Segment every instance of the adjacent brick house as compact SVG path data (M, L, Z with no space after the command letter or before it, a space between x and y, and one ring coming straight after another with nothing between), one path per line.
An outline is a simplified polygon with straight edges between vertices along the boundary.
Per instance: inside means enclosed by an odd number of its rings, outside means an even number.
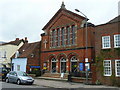
M85 17L79 15L66 9L64 3L62 3L61 7L48 23L44 26L43 31L46 33L41 34L42 39L41 42L41 69L42 69L46 68L49 74L50 72L52 76L53 75L58 74L63 72L67 74L70 72L74 72L79 71L80 67L79 64L82 63L83 63L83 70L81 71L85 71L85 67L86 49L86 37L85 39L86 32L86 28L84 27L84 23ZM94 78L93 79L94 83L95 81L95 72L94 74L95 69L94 64L93 66L94 56L94 30L95 30L93 26L94 26L93 24L89 23L87 28L88 30L88 43L87 47L88 61L90 64L90 70L93 74L92 74Z
M120 16L117 17L107 23L100 25L96 26L95 29L95 50L97 69L96 67L97 71L96 69L97 76L97 79L103 84L111 85L115 85L119 84L120 85L120 57Z
M34 70L32 69L40 69L40 42L35 42L33 43L26 43L17 51L19 52L15 54L12 58L12 62L13 66L12 69L13 67L13 71L20 71L18 70L22 71L27 72ZM16 55L17 54L17 57Z

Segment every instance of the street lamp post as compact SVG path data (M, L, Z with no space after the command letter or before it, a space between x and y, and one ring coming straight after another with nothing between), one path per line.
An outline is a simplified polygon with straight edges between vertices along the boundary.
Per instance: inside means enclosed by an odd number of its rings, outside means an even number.
M85 50L86 48L85 59L85 63L89 63L88 62L88 51L87 53L88 47L87 48L88 44L88 40L87 29L87 21L88 19L86 15L79 10L77 9L74 10L82 14L85 18L85 23L86 33L85 37L86 39L86 43ZM88 68L86 68L86 84L88 84ZM88 64L86 64L86 65L87 65Z

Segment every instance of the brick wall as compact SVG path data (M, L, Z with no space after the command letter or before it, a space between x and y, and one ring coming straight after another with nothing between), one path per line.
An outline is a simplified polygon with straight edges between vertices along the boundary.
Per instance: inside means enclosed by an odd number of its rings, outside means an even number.
M98 57L100 56L100 52L103 50L102 47L102 36L110 35L108 36L110 36L111 48L109 49L109 53L107 54L105 53L107 58L103 58L106 60L111 60L112 70L112 76L107 76L103 76L103 72L98 71L96 72L97 74L97 80L99 80L102 84L111 85L113 84L113 80L112 79L113 77L116 78L118 78L113 76L114 75L115 73L115 59L120 59L120 56L116 55L116 53L114 51L114 35L116 34L120 34L119 28L120 28L119 24L120 24L120 22L118 23L117 21L117 23L113 23L107 24L99 25L95 27L95 56ZM108 58L107 55L110 55ZM100 60L101 62L103 61L101 60ZM97 68L99 68L98 66ZM119 77L118 79L120 79Z

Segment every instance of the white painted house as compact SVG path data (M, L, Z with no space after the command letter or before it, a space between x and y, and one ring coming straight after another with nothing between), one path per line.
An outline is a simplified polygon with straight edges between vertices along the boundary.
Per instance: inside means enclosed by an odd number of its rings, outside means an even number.
M24 40L23 39L19 40L19 38L15 38L17 39L15 41L7 42L9 43L0 44L0 67L4 66L11 67L11 58L20 47L24 44Z
M12 59L13 67L13 71L21 71L26 72L27 59L28 58L14 58Z

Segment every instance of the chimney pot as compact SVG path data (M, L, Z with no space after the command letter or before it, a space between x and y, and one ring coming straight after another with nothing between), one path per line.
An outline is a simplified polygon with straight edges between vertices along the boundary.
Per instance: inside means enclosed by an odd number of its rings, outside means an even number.
M20 40L18 39L20 38L16 38L16 41Z
M25 37L25 42L28 42L27 37Z

